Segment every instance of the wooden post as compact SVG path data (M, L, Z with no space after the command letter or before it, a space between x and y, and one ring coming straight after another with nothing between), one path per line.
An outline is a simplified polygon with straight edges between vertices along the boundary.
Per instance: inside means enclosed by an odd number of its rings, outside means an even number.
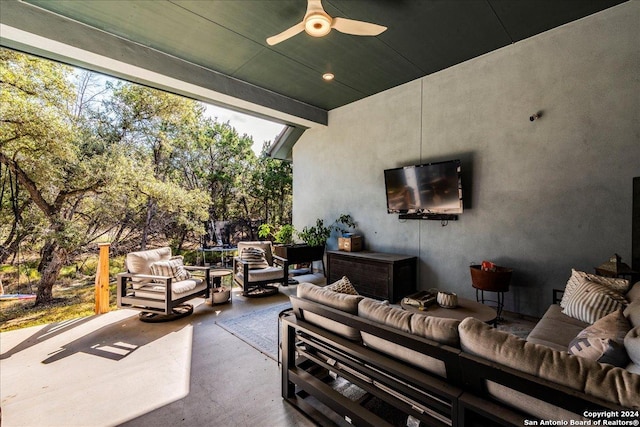
M95 285L95 314L101 314L109 311L109 253L110 243L102 243L98 245L99 247L99 257Z

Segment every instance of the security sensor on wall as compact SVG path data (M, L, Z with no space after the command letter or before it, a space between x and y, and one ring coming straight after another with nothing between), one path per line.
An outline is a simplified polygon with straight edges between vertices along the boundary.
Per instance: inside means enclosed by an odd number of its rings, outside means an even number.
M532 122L536 120L541 117L542 117L542 111L540 111L530 116L529 120Z

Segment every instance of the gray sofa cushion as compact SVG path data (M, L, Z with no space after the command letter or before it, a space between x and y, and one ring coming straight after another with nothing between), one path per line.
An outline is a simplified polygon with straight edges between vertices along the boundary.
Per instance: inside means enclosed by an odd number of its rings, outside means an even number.
M585 328L589 326L589 324L568 316L562 313L562 309L559 305L555 304L549 307L547 311L528 336L527 341L532 343L545 345L559 351L567 351L570 342Z
M459 324L461 348L466 352L546 380L569 387L612 403L631 408L640 408L640 376L617 367L570 355L565 351L557 351L547 347L522 340L513 335L493 329L489 325L472 318L467 318Z
M631 360L630 364L625 368L629 371L636 374L640 374L640 326L637 326L628 332L624 339L624 345L628 355Z
M627 318L633 327L640 326L640 301L635 301L631 303L624 309L623 313Z
M640 281L634 284L629 290L626 294L625 296L629 302L633 302L635 301L640 302Z
M365 298L358 304L358 313L360 317L424 338L436 341L442 344L457 345L459 341L457 328L459 320L438 318L411 312L371 299ZM362 331L362 339L364 344L377 350L393 356L410 364L442 377L447 378L446 366L443 361Z
M357 295L351 295L338 293L310 283L302 283L297 286L297 297L305 299L328 306L335 309L354 315L358 315L358 304L364 297ZM291 304L297 314L307 321L321 327L352 340L359 341L361 337L359 330L315 314L315 313L301 311L295 298Z

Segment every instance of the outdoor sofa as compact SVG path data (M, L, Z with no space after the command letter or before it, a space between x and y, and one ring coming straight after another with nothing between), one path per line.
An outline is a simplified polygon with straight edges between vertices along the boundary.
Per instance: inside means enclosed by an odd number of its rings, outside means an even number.
M584 421L585 425L596 420L636 420L640 407L640 350L640 281L625 295L629 300L623 315L631 328L625 341L631 361L627 367L617 367L567 353L571 340L560 345L557 330L564 327L558 320L556 307L542 319L542 327L535 331L534 340L555 342L556 347L526 341L471 318L461 321L426 316L357 295L344 294L310 284L299 284L296 295L291 298L294 313L282 319L282 397L323 425L357 425L514 426L533 425L543 420L569 424ZM622 316L622 309L610 315Z

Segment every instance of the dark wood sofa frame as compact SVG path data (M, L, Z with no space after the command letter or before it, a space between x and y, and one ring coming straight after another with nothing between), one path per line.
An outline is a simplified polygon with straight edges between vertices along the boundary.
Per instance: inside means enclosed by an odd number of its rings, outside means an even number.
M352 401L327 384L332 378L329 373L342 377L365 391L367 398L378 398L405 416L410 416L430 426L522 426L531 416L491 399L485 387L487 379L578 414L598 410L621 411L629 409L603 401L569 388L517 371L427 339L415 336L317 303L291 296L299 310L282 318L282 397L321 425L350 425L383 426L392 424L359 401ZM446 379L365 346L361 343L349 340L303 320L305 310L352 327L443 361L447 374Z

